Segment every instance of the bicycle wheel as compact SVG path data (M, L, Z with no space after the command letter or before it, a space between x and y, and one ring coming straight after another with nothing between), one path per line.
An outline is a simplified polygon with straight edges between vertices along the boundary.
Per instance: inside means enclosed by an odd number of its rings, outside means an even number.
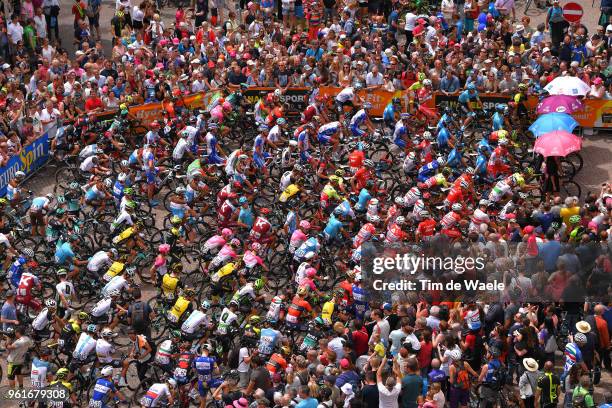
M574 196L580 198L581 194L581 188L579 184L572 180L566 180L562 182L561 189L563 193L564 193L566 197Z
M56 182L54 188L54 193L57 193L58 191L62 191L67 189L70 183L79 178L75 175L76 168L70 167L64 167L66 168L61 168L56 171L55 178Z
M582 170L584 162L582 157L579 152L574 152L565 157L565 160L567 160L573 163L576 169L576 173L580 172Z
M571 180L576 174L576 168L574 164L570 161L566 159L561 159L560 163L561 167L560 178L562 179L566 179Z

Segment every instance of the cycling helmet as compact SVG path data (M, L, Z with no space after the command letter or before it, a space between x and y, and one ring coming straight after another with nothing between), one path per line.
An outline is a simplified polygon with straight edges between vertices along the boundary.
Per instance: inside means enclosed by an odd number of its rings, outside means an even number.
M4 198L0 198L0 206L2 206L2 207L7 205L8 201Z
M111 366L106 366L102 368L101 371L102 376L108 377L106 376L111 376L113 372L113 367Z
M90 317L88 313L81 311L78 315L78 319L84 321L89 321L90 319Z
M259 126L257 130L260 132L268 131L269 129L268 125L262 124L260 125Z
M392 99L392 104L395 105L400 105L401 103L401 99L396 97Z
M489 201L486 199L481 199L479 202L479 206L487 206L489 205Z
M303 171L303 167L299 164L295 164L293 168L293 170L298 171L296 172L301 172Z
M430 86L432 85L432 81L430 79L426 79L424 80L423 81L423 86Z
M274 93L273 95L278 98L282 95L282 91L279 89L275 89Z
M241 245L241 243L239 239L235 238L234 238L230 241L230 245L236 247Z
M113 184L112 179L108 178L107 177L104 181L104 185L108 188L112 187Z
M233 231L231 229L227 228L223 228L221 232L221 235L225 237L229 237L233 235Z
M476 87L474 83L471 83L467 85L467 90L470 91L475 91L476 89Z
M344 213L344 209L341 207L339 206L335 208L333 212L334 215L342 215Z
M394 199L395 204L401 207L404 207L406 204L406 202L403 197L399 196Z
M463 208L462 204L458 203L456 203L452 205L452 210L458 212L462 210Z
M507 130L501 129L497 132L499 139L501 139L502 140L508 137L509 134Z
M57 370L56 374L56 378L62 380L60 379L65 379L68 375L69 374L69 370L66 368L61 368Z
M280 349L281 354L286 356L290 354L291 354L291 349L287 346L282 346Z
M280 126L282 126L286 124L287 123L286 119L285 119L281 117L276 120L276 124Z
M508 140L504 138L505 139L500 139L498 143L500 146L504 146L508 145Z
M255 252L261 250L262 246L260 243L256 242L255 242L251 244L251 250Z
M67 274L67 270L63 268L59 268L61 269L57 270L56 275L59 276L66 276Z
M377 215L375 214L368 216L368 220L372 223L376 224L380 222L381 220L381 218Z
M175 215L175 216L172 217L171 220L170 219L172 225L179 225L182 221L180 217Z
M24 172L22 171L17 171L14 176L16 177L14 178L24 178L26 176Z
M260 208L259 213L262 214L266 215L270 213L270 209L266 207L262 207L264 208Z
M211 305L209 301L205 300L201 302L201 308L206 310L210 309Z
M523 83L520 83L518 86L519 89L523 90L527 89L527 85Z
M173 338L180 338L181 336L181 331L179 330L173 330L170 332L170 336Z
M439 157L438 156L437 161L439 165L440 166L444 166L446 163L445 159L441 157Z
M170 378L167 380L167 384L173 388L176 388L177 384L176 380L174 378Z
M298 142L295 140L290 140L289 142L289 146L292 147L296 147L298 146Z
M115 289L108 292L107 293L109 297L116 297L121 295L121 294L120 290L116 289Z
M513 176L514 181L515 181L518 186L523 186L525 183L524 177L519 173L515 173Z
M104 328L101 333L102 337L107 338L112 338L116 336L117 334L113 332L110 328Z
M300 286L297 290L297 292L296 292L298 296L305 296L308 292L307 287L305 286Z
M133 188L129 187L128 187L123 190L124 195L132 195L134 192Z
M363 109L368 110L372 108L372 104L369 102L365 102L363 105Z
M204 351L212 352L213 351L213 347L210 343L206 343L202 345L201 350Z
M369 202L370 205L374 206L378 206L379 204L379 200L375 198L372 198Z
M113 258L117 258L119 256L118 251L114 248L112 248L108 251L112 253Z
M426 218L430 216L429 212L426 210L422 210L419 212L419 216L422 218Z
M363 87L364 86L360 83L356 83L354 86L354 90L357 91L361 90Z
M495 107L496 111L501 112L503 112L507 107L507 105L500 103L499 103L495 105Z
M569 217L569 223L572 224L576 224L580 223L581 219L582 218L578 215L573 215Z
M120 164L123 167L127 167L129 166L129 162L126 160L122 160Z
M53 200L54 199L54 195L52 193L48 193L47 195L46 193L46 198L50 200Z
M237 301L233 299L229 302L229 306L232 307L232 306L235 307L239 307L239 305L238 301Z
M53 299L46 299L45 302L45 306L48 308L55 308L57 305L55 300Z
M24 248L26 249L23 249L22 253L25 257L30 258L34 257L34 253L32 249L28 248Z
M183 294L187 297L193 297L195 294L195 290L192 288L186 288L183 290Z
M336 169L334 174L339 177L344 177L346 173L344 169L339 168L337 169Z
M422 135L422 137L426 140L430 140L432 139L432 135L430 131L424 131Z
M222 109L225 110L229 111L232 110L232 106L230 102L226 101L222 104Z
M585 334L580 332L574 335L574 339L575 343L580 344L586 344L587 342L587 338Z
M475 169L473 167L469 167L466 169L466 173L472 175L475 173Z
M118 181L121 182L125 182L126 178L127 180L127 175L124 173L120 173L118 176Z
M363 162L364 166L369 167L374 167L374 162L371 160L367 159Z
M317 272L318 271L314 268L310 267L311 268L306 269L305 273L307 277L313 278L312 277L316 276Z
M398 216L395 221L396 224L399 225L403 225L406 221L405 217L401 216Z
M131 200L126 202L125 207L127 209L133 210L137 208L137 205L135 201L134 201Z
M469 182L466 180L461 180L460 185L460 187L464 189L468 189L469 187Z
M261 317L258 315L254 315L249 318L249 323L253 325L257 325L261 323Z
M256 291L263 289L264 285L264 280L260 278L254 282L253 287Z
M94 333L97 332L98 326L94 324L90 324L86 326L86 331L90 333Z
M299 227L304 230L308 230L312 227L311 226L310 222L306 220L303 220L299 222Z
M179 195L185 194L186 190L185 187L180 186L176 188L175 191L176 194Z

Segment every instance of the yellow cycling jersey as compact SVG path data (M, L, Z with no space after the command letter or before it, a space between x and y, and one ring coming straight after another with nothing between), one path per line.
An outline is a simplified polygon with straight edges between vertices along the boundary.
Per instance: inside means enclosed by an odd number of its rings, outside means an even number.
M290 184L281 194L279 200L281 202L286 202L292 197L296 195L300 190L298 186L294 184Z
M62 386L69 390L68 391L72 392L73 388L71 383L66 381L55 380L50 383L50 386Z
M181 317L189 307L191 303L191 301L187 299L182 296L180 296L175 303L168 313L168 318L171 322L175 322L175 323L179 321Z
M129 238L133 235L134 232L132 227L129 227L114 238L113 239L113 243L117 244Z
M120 262L113 262L113 263L109 268L105 274L104 273L103 279L107 281L111 280L114 277L120 274L123 270L125 266L125 264Z
M162 279L162 283L161 287L163 294L167 296L172 295L175 293L179 282L179 278L166 273L163 277Z
M211 276L211 281L215 283L221 282L220 281L224 278L225 278L229 276L235 271L236 267L235 263L228 263L221 268Z
M334 312L335 306L335 301L331 300L326 302L325 303L322 308L321 314L321 318L327 323L330 324L332 320L332 316Z
M66 333L69 333L70 329L76 334L80 334L81 330L81 326L80 325L76 320L72 319L70 319L67 324L63 329Z
M323 193L327 195L328 198L338 199L339 200L341 198L337 191L336 191L334 187L333 188L330 184L326 184L323 189Z

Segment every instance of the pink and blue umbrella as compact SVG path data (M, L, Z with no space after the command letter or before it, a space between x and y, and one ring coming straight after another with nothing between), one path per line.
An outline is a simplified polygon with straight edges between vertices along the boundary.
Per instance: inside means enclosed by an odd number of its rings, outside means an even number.
M562 113L571 114L577 111L582 110L584 106L581 101L578 100L577 97L564 95L554 95L546 98L539 103L537 107L537 114Z
M546 157L553 156L565 157L570 154L581 150L582 144L582 140L580 137L569 132L558 130L542 134L536 141L534 147L534 151Z
M578 122L570 115L563 113L549 113L540 116L528 129L537 137L543 134L557 130L571 132L578 126Z

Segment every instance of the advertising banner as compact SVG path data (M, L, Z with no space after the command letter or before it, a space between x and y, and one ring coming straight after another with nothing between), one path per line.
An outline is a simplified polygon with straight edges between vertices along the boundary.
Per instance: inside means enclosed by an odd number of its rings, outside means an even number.
M48 161L49 155L49 138L47 132L21 150L21 154L10 158L6 166L0 169L0 196L6 195L6 188L9 182L17 171L23 171L27 178Z

